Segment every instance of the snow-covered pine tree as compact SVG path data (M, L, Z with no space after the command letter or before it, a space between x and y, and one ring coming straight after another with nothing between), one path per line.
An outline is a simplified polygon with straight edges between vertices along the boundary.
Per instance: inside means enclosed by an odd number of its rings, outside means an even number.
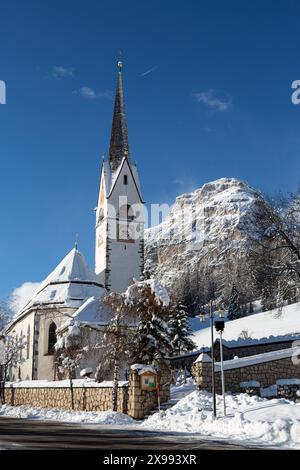
M190 336L192 332L188 320L188 315L185 311L181 305L175 305L170 308L169 319L168 326L169 324L169 332L171 339L171 355L180 355L181 353L193 350L196 346L195 343L191 340Z
M167 357L170 353L170 333L168 324L169 316L169 297L164 287L156 279L152 279L141 282L138 282L129 287L126 294L128 306L135 311L138 316L138 323L132 348L131 358L135 362L147 363L150 364L159 359Z
M170 337L167 322L167 315L165 317L158 310L156 306L152 304L151 299L149 304L143 312L141 307L139 314L139 321L136 333L134 347L132 354L132 358L135 362L148 363L152 363L156 360L164 358L169 355L170 347Z
M235 284L233 283L232 287L229 301L228 314L228 319L230 320L234 320L242 317L243 315L242 309L241 307L239 293Z

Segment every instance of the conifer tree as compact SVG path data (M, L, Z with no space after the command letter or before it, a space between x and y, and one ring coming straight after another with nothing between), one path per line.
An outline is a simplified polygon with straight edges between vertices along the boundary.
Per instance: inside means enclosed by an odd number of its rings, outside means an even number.
M239 294L235 284L232 285L232 286L229 303L228 312L228 319L230 320L234 320L242 317L243 315L242 309L241 307Z
M180 305L170 307L169 320L169 333L171 340L170 347L171 345L171 355L179 355L185 352L193 350L196 346L194 342L189 338L192 332L188 320L188 315Z

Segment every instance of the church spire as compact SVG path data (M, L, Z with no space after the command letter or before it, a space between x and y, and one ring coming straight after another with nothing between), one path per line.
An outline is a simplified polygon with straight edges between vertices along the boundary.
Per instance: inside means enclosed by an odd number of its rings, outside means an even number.
M127 126L126 121L125 106L122 83L122 63L120 60L118 63L118 74L117 87L115 99L113 120L109 154L109 160L111 171L115 171L119 166L123 158L126 157L130 162L130 154L128 141Z

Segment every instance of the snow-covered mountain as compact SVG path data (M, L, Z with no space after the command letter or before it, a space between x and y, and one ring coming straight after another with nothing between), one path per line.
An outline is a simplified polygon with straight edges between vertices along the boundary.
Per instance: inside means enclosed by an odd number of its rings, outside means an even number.
M263 200L262 195L245 182L232 178L222 178L206 184L191 193L178 196L169 214L160 225L147 229L145 235L145 248L146 268L153 272L169 289L171 294L180 290L188 273L189 279L193 279L195 273L201 271L201 266L208 263L221 268L227 258L241 256L247 251L250 242L249 237L253 215L259 208ZM188 284L195 284L194 280Z

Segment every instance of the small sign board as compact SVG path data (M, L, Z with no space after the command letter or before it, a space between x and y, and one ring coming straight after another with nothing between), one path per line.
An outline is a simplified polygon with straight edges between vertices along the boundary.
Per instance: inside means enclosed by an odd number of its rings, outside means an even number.
M146 372L142 374L141 375L141 389L143 390L152 391L156 390L157 386L157 377L155 373L151 372Z

